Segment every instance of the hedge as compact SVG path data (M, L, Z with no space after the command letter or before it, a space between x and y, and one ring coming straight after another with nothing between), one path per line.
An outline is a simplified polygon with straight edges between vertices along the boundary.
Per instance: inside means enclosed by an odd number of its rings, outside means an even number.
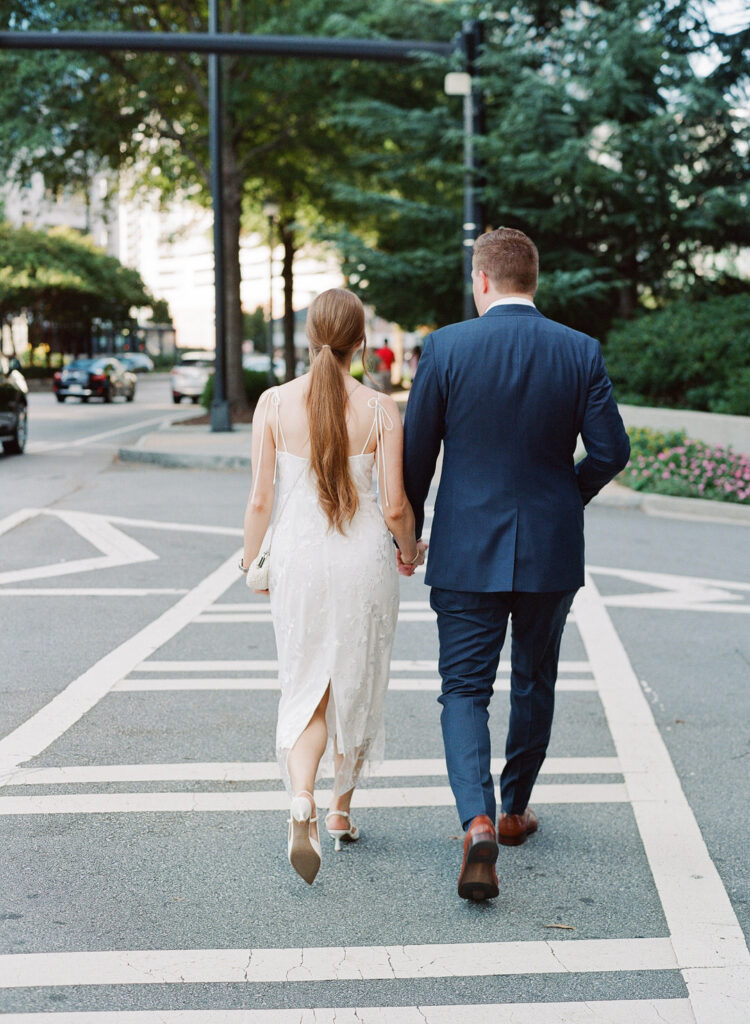
M662 310L646 314L635 320L617 325L608 335L604 349L605 360L618 400L624 403L688 409L750 416L750 294L740 294L701 302L677 301Z
M273 385L269 380L269 374L263 371L251 370L243 370L245 392L249 403L255 405L263 392ZM213 401L214 385L214 378L213 374L208 378L201 397L201 404L205 409L209 410Z

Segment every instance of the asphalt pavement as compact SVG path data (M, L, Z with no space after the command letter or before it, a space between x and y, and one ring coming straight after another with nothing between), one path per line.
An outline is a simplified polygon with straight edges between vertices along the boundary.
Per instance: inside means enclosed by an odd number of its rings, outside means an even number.
M750 979L747 835L750 567L747 524L672 506L658 510L599 502L586 510L589 583L579 595L564 637L553 742L532 800L541 828L522 848L501 848L499 900L475 907L455 895L461 836L444 769L439 723L436 629L422 575L403 581L388 706L386 760L354 797L363 840L336 854L326 838L321 875L308 889L286 863L286 799L274 764L275 648L267 602L246 589L236 570L248 469L173 468L121 459L120 448L147 448L152 435L205 438L205 428L159 429L172 415L158 380L149 380L131 408L87 406L85 416L32 395L32 441L27 456L0 459L0 602L3 617L0 717L0 1014L18 1023L306 1024L310 1022L593 1024L745 1024L750 1017ZM492 708L494 755L501 759L507 714L507 662L502 661ZM247 446L248 432L236 431L223 442ZM331 781L320 781L321 807Z

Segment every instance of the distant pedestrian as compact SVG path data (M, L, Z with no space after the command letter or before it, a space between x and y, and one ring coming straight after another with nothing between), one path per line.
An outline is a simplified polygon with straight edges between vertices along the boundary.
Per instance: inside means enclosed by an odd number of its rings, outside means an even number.
M376 355L380 361L382 370L386 371L390 374L396 356L389 346L389 340L386 338L380 348L376 349Z
M480 900L499 895L495 867L499 844L520 845L538 826L528 802L550 739L561 636L574 595L584 581L583 507L628 461L629 443L595 339L547 319L534 306L539 259L534 243L520 231L503 228L482 235L474 245L473 294L480 317L440 329L427 337L406 410L404 464L405 488L415 513L417 538L422 530L425 503L441 446L444 454L431 534L431 552L426 574L440 635L441 720L449 779L466 836L457 892L462 898ZM488 711L509 618L512 622L510 717L500 788L503 806L496 826ZM579 433L589 454L575 466L573 457Z
M388 395L374 394L351 378L351 359L365 340L365 313L361 301L350 291L331 288L311 302L306 323L311 360L309 373L261 395L253 423L253 485L245 516L245 544L241 567L254 587L261 568L254 563L261 550L268 551L268 585L278 656L280 690L276 745L282 778L291 798L287 855L296 873L312 884L322 861L313 788L321 762L330 763L335 779L325 825L336 842L357 840L360 832L351 817L352 795L366 762L383 758L383 711L399 603L398 572L410 576L424 560L425 544L416 542L413 513L405 496L402 473L402 429L397 405ZM372 477L376 466L383 511L372 498ZM270 547L263 545L274 510ZM397 567L393 539L399 546L403 563Z

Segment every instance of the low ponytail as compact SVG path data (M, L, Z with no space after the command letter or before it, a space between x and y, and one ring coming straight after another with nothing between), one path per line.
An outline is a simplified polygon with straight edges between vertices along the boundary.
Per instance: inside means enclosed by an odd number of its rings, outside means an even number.
M343 360L364 340L364 309L360 300L352 293L343 289L330 289L313 300L308 313L307 332L310 343L311 365L307 403L312 469L316 477L319 500L331 528L343 533L353 518L359 506L359 498L349 470L349 440L346 416L348 397L342 367Z

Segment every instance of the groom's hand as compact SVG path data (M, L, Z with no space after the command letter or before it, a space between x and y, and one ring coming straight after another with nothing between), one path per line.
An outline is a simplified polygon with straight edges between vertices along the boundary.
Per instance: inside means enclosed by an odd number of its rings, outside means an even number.
M424 564L425 560L425 554L429 545L420 539L417 543L418 553L416 562L404 562L400 549L396 550L397 566L398 572L402 575L408 577L412 576L418 567Z

